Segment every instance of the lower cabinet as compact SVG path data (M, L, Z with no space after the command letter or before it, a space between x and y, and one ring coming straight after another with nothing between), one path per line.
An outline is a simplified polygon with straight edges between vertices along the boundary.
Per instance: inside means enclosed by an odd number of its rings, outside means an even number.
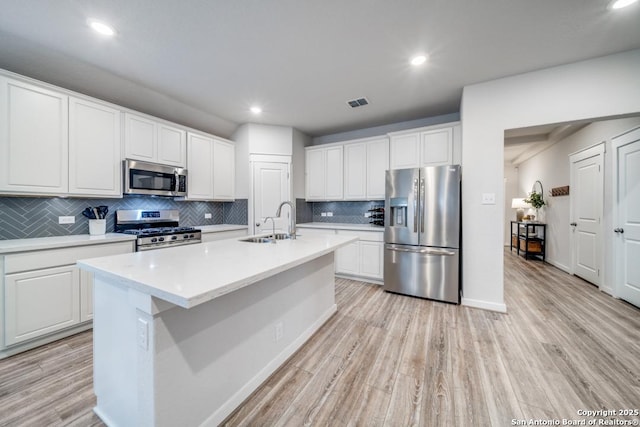
M307 228L303 227L298 228L298 234L302 235L309 234L325 234L327 233L356 236L360 239L337 250L335 258L335 270L336 274L346 276L370 280L377 282L382 282L383 278L383 231L363 231L355 230Z
M98 245L89 245L11 254L0 256L0 267L4 274L0 275L0 353L1 358L44 344L91 327L91 321L93 317L93 274L85 271L80 271L75 264L78 259L121 254L134 251L134 241L120 241Z
M245 237L247 234L247 229L240 230L234 230L215 232L206 233L202 233L201 239L203 244L205 243L218 240L222 240L240 237Z

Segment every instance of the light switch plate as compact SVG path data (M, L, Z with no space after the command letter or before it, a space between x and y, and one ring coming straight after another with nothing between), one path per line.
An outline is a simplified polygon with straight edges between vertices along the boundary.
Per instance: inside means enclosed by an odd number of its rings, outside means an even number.
M482 204L485 205L495 205L495 193L483 193L482 196Z
M321 215L322 217L326 217L327 215L327 213L326 212L322 212Z
M74 224L75 222L75 217L73 216L59 216L59 224Z
M332 217L333 216L333 212L328 212L326 213L328 217Z

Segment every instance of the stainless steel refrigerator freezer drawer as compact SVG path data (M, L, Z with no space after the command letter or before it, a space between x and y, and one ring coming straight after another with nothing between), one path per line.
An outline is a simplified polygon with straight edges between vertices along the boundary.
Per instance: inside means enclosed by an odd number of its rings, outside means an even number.
M386 244L384 252L384 290L397 293L453 303L459 303L459 249Z

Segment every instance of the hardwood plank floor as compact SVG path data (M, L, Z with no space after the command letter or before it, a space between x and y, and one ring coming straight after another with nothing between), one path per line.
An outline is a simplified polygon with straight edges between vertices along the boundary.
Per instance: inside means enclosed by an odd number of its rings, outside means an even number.
M505 299L510 313L502 314L385 293L376 285L344 279L336 279L337 312L317 333L226 420L226 426L297 426L302 425L361 426L512 426L512 419L583 419L576 410L640 408L640 309L602 293L595 287L546 264L527 260L505 251ZM102 426L101 421L91 412L96 400L92 392L92 336L90 331L0 361L0 426Z

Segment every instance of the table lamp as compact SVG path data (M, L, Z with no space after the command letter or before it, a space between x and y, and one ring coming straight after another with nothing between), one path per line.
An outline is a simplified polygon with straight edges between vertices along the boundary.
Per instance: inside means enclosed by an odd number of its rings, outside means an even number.
M524 214L524 209L529 207L528 203L524 202L524 198L513 198L511 207L516 210L516 215L517 221L522 221Z

